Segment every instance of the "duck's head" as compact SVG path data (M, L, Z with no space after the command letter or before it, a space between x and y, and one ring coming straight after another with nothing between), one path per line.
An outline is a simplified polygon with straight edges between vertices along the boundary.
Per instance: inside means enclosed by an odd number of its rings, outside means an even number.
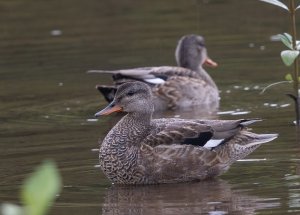
M116 92L114 99L107 107L100 111L95 114L96 117L103 115L108 115L114 112L140 113L143 114L152 113L154 109L153 106L152 99L152 95L150 87L146 84L142 82L131 82L125 83L119 86Z
M191 34L193 35L186 35L181 38L178 42L177 48L176 49L175 56L178 66L179 66L190 69L195 71L199 70L202 66L202 65L206 65L212 67L216 67L217 63L215 62L207 56L207 50L205 46L204 38L202 36Z

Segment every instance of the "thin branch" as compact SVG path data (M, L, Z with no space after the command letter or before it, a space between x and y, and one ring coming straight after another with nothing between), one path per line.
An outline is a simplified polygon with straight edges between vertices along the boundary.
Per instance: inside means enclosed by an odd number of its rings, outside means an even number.
M298 102L299 102L299 81L298 76L299 78L298 65L298 58L296 58L294 62L294 72L293 76L294 84L294 92L297 99L295 100L296 114L296 123L298 127L300 124L300 114ZM293 50L297 50L296 31L296 24L295 5L295 0L290 0L289 3L289 7L291 23Z
M265 91L271 87L273 87L273 86L285 83L291 83L294 81L279 81L281 82L276 82L269 85L264 88L263 89L260 93L261 94L263 94Z

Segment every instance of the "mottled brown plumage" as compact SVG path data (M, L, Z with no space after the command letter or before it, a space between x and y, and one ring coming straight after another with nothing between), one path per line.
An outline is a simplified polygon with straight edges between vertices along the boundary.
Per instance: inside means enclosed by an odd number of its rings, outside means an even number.
M203 37L196 35L186 35L180 39L177 46L175 55L178 67L172 66L150 67L110 71L92 70L88 73L107 73L113 75L114 85L110 86L106 85L97 85L97 89L102 93L108 102L112 101L118 85L128 82L137 80L149 84L152 90L155 110L178 109L184 109L194 107L200 107L208 112L216 111L219 106L219 94L218 89L215 83L208 73L203 69L202 65L205 63L214 67L218 65L207 57L207 50L206 50Z
M246 156L263 143L268 142L276 138L278 134L257 134L248 132L245 126L258 120L190 120L174 118L152 119L153 107L153 103L151 99L151 90L148 85L141 82L132 82L121 85L118 89L112 103L104 109L96 114L96 116L109 114L118 111L123 111L128 113L113 127L102 142L99 155L100 165L104 173L113 183L120 184L149 184L182 182L202 180L215 177L225 172L233 162Z

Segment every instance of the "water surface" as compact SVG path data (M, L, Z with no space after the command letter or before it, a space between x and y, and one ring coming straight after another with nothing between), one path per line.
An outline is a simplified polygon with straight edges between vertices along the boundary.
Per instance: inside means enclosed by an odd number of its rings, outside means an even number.
M284 94L290 92L291 85L281 85L270 89L261 96L260 91L270 83L281 81L289 68L284 67L279 57L280 50L284 48L279 42L272 42L269 36L289 30L285 25L288 20L287 13L276 8L257 1L219 0L188 1L170 0L163 1L111 0L100 1L58 0L49 1L16 0L0 2L0 127L1 165L0 196L1 201L18 203L20 186L25 177L42 161L49 158L55 160L63 177L64 187L50 214L300 214L300 145L298 133L292 123L294 116L291 101ZM173 185L126 187L117 188L112 186L96 166L98 162L98 154L91 149L98 148L98 143L118 120L120 116L107 116L93 122L93 114L107 104L94 88L97 83L111 83L110 76L87 75L85 71L92 69L114 69L144 66L175 65L174 52L177 41L183 34L196 33L205 36L209 54L220 66L216 69L209 69L221 92L221 107L214 119L261 118L265 120L253 126L253 130L259 133L280 133L279 139L261 147L243 161L236 162L226 174L214 181ZM168 112L164 116L198 118L197 112L178 113Z

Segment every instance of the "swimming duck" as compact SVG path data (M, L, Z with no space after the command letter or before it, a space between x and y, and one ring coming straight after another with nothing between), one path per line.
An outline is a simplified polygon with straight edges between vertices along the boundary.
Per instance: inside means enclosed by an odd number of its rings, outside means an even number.
M256 119L222 120L191 120L176 118L170 118L152 119L154 107L151 97L151 89L147 84L140 82L131 82L120 85L116 92L115 97L111 103L105 108L94 115L97 116L106 115L116 112L122 111L127 113L109 132L104 139L100 147L99 154L100 167L109 180L113 183L118 184L149 184L170 183L194 181L198 181L216 177L227 171L232 163L239 159L243 158L252 152L262 144L270 141L276 138L278 134L257 134L247 131L246 126L260 120Z
M118 85L131 81L136 81L136 80L148 83L152 90L155 109L156 111L170 109L185 109L196 106L204 109L215 110L219 107L219 92L215 83L208 73L203 69L202 65L207 65L215 68L218 64L208 57L203 37L198 35L185 35L179 41L175 53L176 60L178 66L171 66L149 67L111 71L93 70L88 71L88 73L107 73L113 75L114 85L110 86L104 85L97 85L96 87L103 95L108 102L112 101Z

